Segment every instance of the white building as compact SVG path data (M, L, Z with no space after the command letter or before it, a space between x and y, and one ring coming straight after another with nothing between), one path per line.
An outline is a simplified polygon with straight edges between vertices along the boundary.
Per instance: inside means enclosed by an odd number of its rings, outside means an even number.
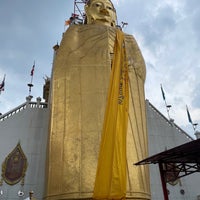
M3 163L8 156L19 143L27 159L28 163L27 169L25 175L24 180L12 185L7 184L1 177L0 195L0 199L7 199L11 200L24 199L28 197L30 191L34 190L34 196L38 199L42 199L44 194L45 184L45 170L46 150L48 133L49 111L47 103L41 102L41 98L37 98L36 103L27 98L26 102L6 113L0 116L0 131L1 135L0 146L0 163ZM146 103L147 111L147 120L149 140L149 155L153 155L176 146L192 141L193 139L173 122L166 119L147 99ZM167 184L170 200L197 200L200 193L199 188L200 176L198 173L182 178L174 185ZM152 200L159 200L163 199L163 194L160 177L159 170L157 165L149 165L150 169L151 183L151 190Z

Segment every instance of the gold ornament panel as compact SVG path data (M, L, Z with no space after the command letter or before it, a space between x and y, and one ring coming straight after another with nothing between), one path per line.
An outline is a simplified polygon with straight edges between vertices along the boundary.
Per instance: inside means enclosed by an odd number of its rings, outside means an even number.
M2 177L5 182L10 185L14 185L21 181L23 181L23 179L25 176L26 171L28 163L27 164L27 159L21 147L20 143L18 143L16 147L13 150L5 159L2 165Z

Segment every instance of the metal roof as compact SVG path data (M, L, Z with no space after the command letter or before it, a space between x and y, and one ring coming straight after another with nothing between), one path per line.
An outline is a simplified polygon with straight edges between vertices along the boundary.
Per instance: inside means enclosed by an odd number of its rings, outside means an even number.
M155 155L149 157L143 160L136 163L134 164L137 165L149 164L164 163L200 163L200 139L199 139L192 141L176 147L162 152Z

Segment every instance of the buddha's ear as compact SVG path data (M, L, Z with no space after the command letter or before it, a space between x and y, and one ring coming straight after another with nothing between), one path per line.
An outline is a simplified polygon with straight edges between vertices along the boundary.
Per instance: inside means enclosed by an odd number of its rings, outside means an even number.
M85 5L84 8L86 16L85 24L90 24L91 23L91 19L90 10L88 9L90 9L89 5Z
M84 8L86 16L90 13L88 13L89 11L88 12L89 6L87 4L84 6Z

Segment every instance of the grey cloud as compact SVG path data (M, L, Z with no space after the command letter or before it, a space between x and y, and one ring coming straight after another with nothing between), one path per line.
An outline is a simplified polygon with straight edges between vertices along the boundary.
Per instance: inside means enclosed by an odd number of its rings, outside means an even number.
M199 21L200 17L200 5L199 0L187 0L185 3L185 11L188 17L191 22L191 27L190 27L193 31L193 32L198 39L197 43L198 42L200 42L200 25Z
M192 102L192 106L195 108L199 108L200 106L200 82L195 86L194 87L193 94L192 98L193 98Z
M167 34L175 29L176 21L176 17L174 12L172 8L168 6L167 6L158 10L158 12L155 17L152 13L151 18L147 18L141 23L139 28L145 39L145 45L150 48L154 49L159 48L159 47L163 42L163 41Z
M151 63L150 62L146 62L146 65L147 69L156 70L155 66Z

